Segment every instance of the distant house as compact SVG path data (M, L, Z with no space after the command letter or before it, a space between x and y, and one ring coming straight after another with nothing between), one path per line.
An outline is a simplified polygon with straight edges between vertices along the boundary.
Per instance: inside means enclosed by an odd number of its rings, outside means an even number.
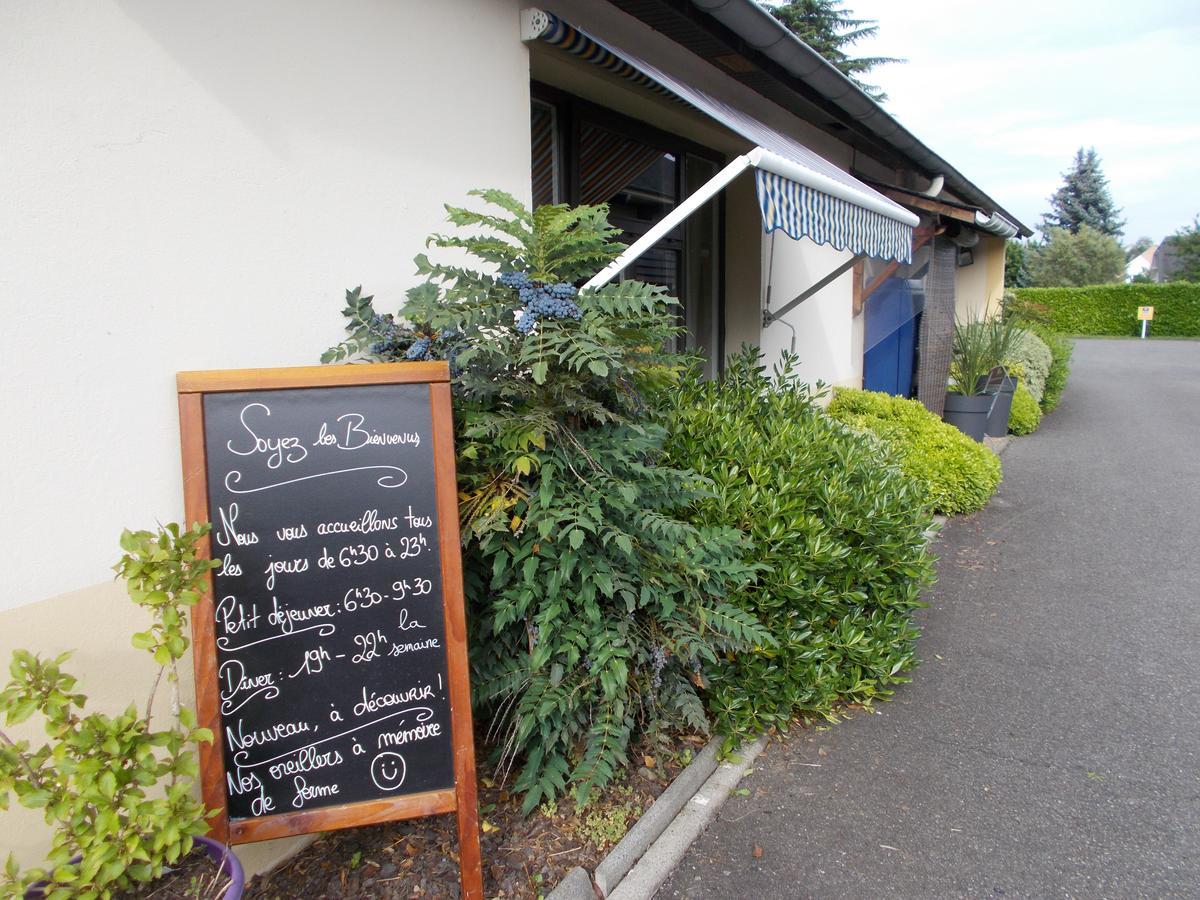
M1162 283L1175 280L1182 266L1173 237L1168 237L1155 248L1151 265L1147 273L1151 281L1158 283Z
M1161 245L1153 245L1142 253L1127 262L1125 270L1125 279L1130 282L1139 276L1149 276L1154 260L1155 255Z

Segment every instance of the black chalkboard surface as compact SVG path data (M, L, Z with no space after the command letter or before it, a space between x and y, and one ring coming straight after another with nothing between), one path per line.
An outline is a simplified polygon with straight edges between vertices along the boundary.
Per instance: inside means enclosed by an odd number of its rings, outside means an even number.
M217 670L229 814L231 819L307 809L453 786L453 766L434 486L432 423L426 386L404 384L210 394L203 399L213 555L223 563L214 575Z
M457 813L464 897L482 897L482 886L449 375L445 362L179 373L178 382L187 521L213 522L203 550L219 563L191 617L198 721L213 731L216 741L200 746L201 788L210 817L210 836L232 844L447 812Z

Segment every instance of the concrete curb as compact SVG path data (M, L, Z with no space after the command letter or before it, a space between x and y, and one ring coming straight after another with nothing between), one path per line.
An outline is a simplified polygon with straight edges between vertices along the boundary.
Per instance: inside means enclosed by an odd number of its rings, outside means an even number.
M1008 447L1011 441L1011 436L1005 436L996 438L992 437L985 437L984 444L998 456L1002 455Z
M948 520L948 517L944 515L934 515L932 525L923 533L928 543L934 542L940 535Z
M607 897L611 900L649 900L667 879L695 840L711 823L726 800L766 745L768 738L765 734L754 742L742 746L733 760L720 765L636 864Z
M674 780L597 867L593 878L602 895L606 898L650 847L670 825L690 798L700 790L717 767L718 738L708 743L695 758Z
M664 837L694 810L705 810L708 814L697 831L681 845L678 854L666 869L662 870L652 890L664 881L693 838L703 830L745 772L749 762L758 755L766 741L765 737L740 749L738 763L725 763L718 768L718 739L711 740L695 758L671 783L597 867L594 878L582 867L573 868L545 900L594 900L598 897L616 896L631 870L639 871L648 858L655 854Z

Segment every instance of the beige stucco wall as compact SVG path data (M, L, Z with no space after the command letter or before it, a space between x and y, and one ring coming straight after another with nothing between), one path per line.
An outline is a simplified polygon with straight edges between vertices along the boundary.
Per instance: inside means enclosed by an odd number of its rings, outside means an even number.
M46 652L74 646L83 689L106 711L145 701L150 674L127 642L142 620L110 578L120 530L182 518L174 373L186 369L312 364L342 333L342 291L360 283L393 309L414 280L411 258L444 222L442 205L477 187L501 187L529 200L528 53L520 41L517 0L457 0L447 3L128 0L9 0L0 6L0 290L6 323L0 334L0 415L12 428L0 459L5 588L0 597L0 662L15 645ZM31 862L47 841L36 814L0 813L0 846ZM253 868L285 849L276 843L238 849Z
M463 3L339 2L335 0L187 3L176 0L10 0L0 7L0 95L6 119L0 133L0 294L4 299L0 412L8 423L26 423L27 438L5 442L2 470L7 514L0 525L0 543L8 549L3 609L105 580L119 529L178 518L182 509L173 374L180 369L310 364L340 336L342 291L360 282L391 306L414 280L410 259L444 220L443 202L464 200L470 188L496 186L529 197L528 66L515 0L474 0L466 17Z
M982 235L973 249L973 264L956 269L955 297L957 318L961 321L970 321L990 317L999 313L1003 289L1005 240L992 235Z

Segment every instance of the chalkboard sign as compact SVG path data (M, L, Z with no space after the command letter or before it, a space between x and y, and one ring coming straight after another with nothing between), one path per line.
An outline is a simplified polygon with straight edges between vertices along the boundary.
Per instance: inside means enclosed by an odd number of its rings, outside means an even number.
M193 612L198 714L217 739L201 753L205 804L221 810L213 834L232 843L458 810L464 867L479 857L448 372L444 362L383 365L186 373L178 375L188 521L211 520L208 553L220 563L211 576L211 590Z

